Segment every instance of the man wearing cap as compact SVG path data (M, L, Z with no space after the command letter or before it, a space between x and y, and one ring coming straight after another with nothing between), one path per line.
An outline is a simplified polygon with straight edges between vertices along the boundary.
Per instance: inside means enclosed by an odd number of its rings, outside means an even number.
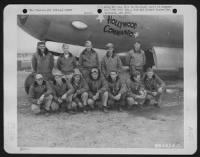
M108 105L112 107L117 106L120 112L121 110L122 112L122 107L124 106L125 96L126 89L124 83L122 83L122 82L119 76L118 77L118 72L116 71L111 71L107 79L108 83L108 92L109 96L108 101Z
M71 83L74 89L73 98L72 96L72 101L76 104L77 108L81 109L85 113L87 112L86 109L88 97L88 86L86 82L82 76L79 70L80 69L74 69L74 73L72 79L71 78Z
M131 74L130 78L126 81L127 93L126 98L128 105L129 108L133 106L134 105L138 105L138 107L142 107L142 106L144 103L146 99L146 89L145 91L144 85L141 78L141 73L139 71L135 71L135 72Z
M133 46L133 50L132 48L128 53L127 57L127 61L129 65L130 71L130 73L132 73L137 70L138 71L140 72L143 77L143 69L146 62L145 54L143 50L141 48L141 43L140 41L136 41Z
M43 42L38 42L37 45L37 52L33 55L32 60L32 65L33 71L34 73L38 73L42 74L45 80L52 80L53 78L52 72L54 65L54 58L53 56L46 47L45 42L41 41Z
M78 64L75 57L74 57L72 53L69 52L69 45L67 44L63 44L62 47L64 53L58 58L57 63L57 69L61 71L63 75L65 75L67 79L71 80L70 79L72 78L74 69L78 67Z
M66 109L70 112L72 111L74 106L73 107L72 100L72 95L74 91L73 87L72 86L69 81L70 80L65 79L65 76L61 75L56 75L54 79L51 84L51 86L53 90L53 100L60 105L60 109L64 111L66 111Z
M165 84L164 82L158 75L154 74L153 70L152 68L148 68L147 71L144 76L144 79L143 79L145 87L147 91L147 101L146 103L150 102L151 103L155 105L155 107L159 107L161 102L161 98L163 94L165 88Z
M101 62L101 71L105 78L107 78L111 71L115 71L119 74L120 74L122 65L120 57L115 53L114 49L114 45L112 43L108 43L106 46L107 50L107 52L105 56L103 58Z
M92 47L92 42L90 41L86 41L85 44L86 49L84 49L82 53L80 55L79 62L80 70L83 75L84 78L88 78L89 76L89 75L91 68L96 67L100 68L99 67L99 58L97 53Z
M97 105L99 101L101 103L100 106L104 108L103 109L104 112L108 112L107 108L108 94L107 87L107 83L103 76L102 78L99 68L92 68L90 72L89 77L87 80L88 85L89 89L89 93L88 104L93 110L95 104L96 105Z
M42 75L40 74L36 74L34 83L30 86L29 91L29 99L32 104L31 108L34 113L41 113L42 110L49 111L51 111L51 105L53 97L52 94L52 90L48 82L44 80Z

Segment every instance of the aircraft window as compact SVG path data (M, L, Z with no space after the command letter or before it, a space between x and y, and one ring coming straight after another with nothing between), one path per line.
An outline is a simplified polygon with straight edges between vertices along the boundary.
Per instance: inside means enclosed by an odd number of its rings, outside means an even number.
M88 25L80 21L73 21L72 23L73 27L76 27L74 28L81 30L89 28L88 27Z

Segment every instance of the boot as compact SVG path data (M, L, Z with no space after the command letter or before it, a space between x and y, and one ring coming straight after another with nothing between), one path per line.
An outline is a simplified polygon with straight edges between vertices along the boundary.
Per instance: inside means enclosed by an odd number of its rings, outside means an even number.
M160 108L160 107L159 103L155 103L154 105L156 108Z
M109 111L108 112L107 107L104 106L103 108L103 112L106 113L110 112Z
M119 112L123 112L123 110L121 106L119 106Z
M83 109L83 113L85 113L86 115L87 111L85 106Z

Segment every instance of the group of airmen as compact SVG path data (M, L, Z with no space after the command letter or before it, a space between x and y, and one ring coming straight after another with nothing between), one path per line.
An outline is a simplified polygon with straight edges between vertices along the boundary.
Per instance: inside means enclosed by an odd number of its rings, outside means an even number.
M90 110L99 109L106 113L115 108L121 111L132 108L134 106L143 107L141 106L152 104L157 107L160 107L161 98L165 89L165 83L161 80L159 76L154 73L152 66L144 68L146 61L143 49L142 51L140 41L136 41L133 45L133 49L128 52L127 60L130 69L129 71L130 77L126 80L122 80L120 73L122 70L122 63L120 57L116 54L113 43L108 43L106 46L107 53L100 62L97 52L93 48L91 41L85 41L85 47L86 47L80 55L79 60L69 51L69 45L65 44L62 45L63 53L57 58L56 68L60 71L60 75L53 75L54 62L54 58L47 48L45 42L42 41L37 43L37 51L32 58L32 67L34 74L34 80L29 89L28 93L32 111L36 114L43 113L47 114L60 111L72 113L81 112L87 113Z

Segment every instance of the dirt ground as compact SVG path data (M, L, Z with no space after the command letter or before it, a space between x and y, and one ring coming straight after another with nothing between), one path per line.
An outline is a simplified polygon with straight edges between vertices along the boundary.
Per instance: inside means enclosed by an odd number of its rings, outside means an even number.
M156 108L152 106L141 109L135 109L128 111L120 112L112 110L108 113L104 113L100 111L93 111L86 114L80 113L73 115L66 113L59 113L53 114L47 117L44 115L37 116L31 113L30 109L30 105L27 100L27 96L24 89L24 81L28 73L24 72L18 72L18 146L21 147L73 147L78 148L76 147L109 148L153 148L157 145L175 145L176 148L183 148L184 139L183 124L183 91L181 91L177 94L165 94L160 108ZM168 84L180 86L184 83L180 81L171 81L166 83ZM177 95L181 95L178 99Z

